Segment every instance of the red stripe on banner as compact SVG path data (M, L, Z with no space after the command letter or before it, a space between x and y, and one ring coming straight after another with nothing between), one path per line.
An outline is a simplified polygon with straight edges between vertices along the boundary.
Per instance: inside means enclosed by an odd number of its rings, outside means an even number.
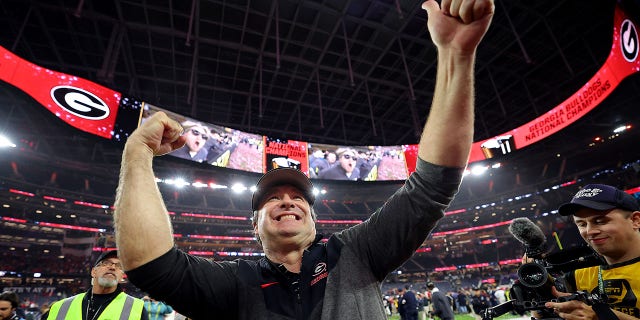
M44 106L59 118L75 128L109 139L112 137L117 112L121 97L120 93L84 79L74 76L50 70L31 63L15 55L6 49L0 46L0 79L22 90Z
M481 161L502 154L506 154L539 141L552 135L579 119L600 104L620 83L626 77L640 70L640 62L638 58L639 43L637 29L635 25L627 16L618 5L616 5L614 22L612 47L608 58L598 72L584 85L575 93L556 107L539 117L517 128L486 140L475 142L472 147L469 162Z

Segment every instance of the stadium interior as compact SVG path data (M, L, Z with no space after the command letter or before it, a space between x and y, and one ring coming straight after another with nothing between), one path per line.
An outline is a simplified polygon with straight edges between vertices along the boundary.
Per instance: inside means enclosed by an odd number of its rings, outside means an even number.
M206 122L275 138L354 146L415 144L429 110L435 76L435 49L426 30L426 15L418 2L401 0L161 1L4 0L0 2L0 45L25 59L43 67L81 77L171 111ZM444 218L409 261L386 279L386 286L397 287L398 283L436 281L441 289L478 285L481 281L508 282L520 261L524 248L506 229L513 218L528 217L547 233L550 250L568 250L583 244L569 220L558 215L555 209L586 183L608 183L629 191L640 186L640 113L636 108L640 99L640 78L631 74L594 110L552 136L510 154L472 164L490 167L483 175L467 175ZM115 247L112 218L122 144L71 128L19 89L0 82L0 132L16 145L0 148L0 287L39 288L37 292L23 292L35 301L46 301L87 288L91 262L103 249ZM477 61L475 141L491 138L540 117L579 90L601 67L611 51L614 1L540 1L498 1L494 22L479 49ZM200 188L164 183L174 178L223 185L255 185L259 174L205 165L165 156L157 158L154 164L161 191L169 209L179 248L215 260L262 257L251 227L250 192L237 192L230 188ZM325 237L368 218L403 181L313 181L316 187L326 191L315 205L319 230ZM637 1L619 2L633 18L640 18Z

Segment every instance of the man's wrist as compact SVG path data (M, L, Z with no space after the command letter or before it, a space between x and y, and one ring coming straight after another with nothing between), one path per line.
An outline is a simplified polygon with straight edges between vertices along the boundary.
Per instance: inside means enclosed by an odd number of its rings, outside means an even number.
M592 309L595 313L599 320L616 320L620 319L618 317L613 311L608 304L600 302L592 305Z
M144 161L152 161L154 155L152 150L145 144L141 142L133 141L128 141L125 145L123 152L123 163L135 162Z
M476 57L476 50L464 51L451 48L447 48L445 49L438 49L438 59L444 61L451 61L457 64L461 63L465 63L474 62Z

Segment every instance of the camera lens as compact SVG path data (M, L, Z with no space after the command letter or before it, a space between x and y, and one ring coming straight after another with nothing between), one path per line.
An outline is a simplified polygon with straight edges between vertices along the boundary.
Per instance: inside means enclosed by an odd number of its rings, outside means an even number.
M527 287L536 288L541 286L545 284L549 279L548 273L544 267L536 263L528 263L523 265L519 268L517 273L521 283Z

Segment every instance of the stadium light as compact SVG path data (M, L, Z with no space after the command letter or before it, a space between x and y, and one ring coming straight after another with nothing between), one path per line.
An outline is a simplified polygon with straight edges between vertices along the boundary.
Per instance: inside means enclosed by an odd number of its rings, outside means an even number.
M16 146L9 138L3 135L0 135L0 147L11 147L15 148Z
M208 186L210 187L208 188L215 189L226 189L229 187L225 185L220 185L213 182L209 182Z
M191 183L192 186L196 188L201 188L208 187L209 185L200 181L196 181L196 182Z
M478 165L471 167L471 174L476 175L476 176L484 174L488 169L488 167L486 166Z
M631 128L631 126L629 125L623 125L621 126L620 126L613 130L614 133L620 133L626 130Z
M237 183L233 185L231 189L236 193L241 193L247 190L248 188L240 183Z
M176 186L178 188L182 188L187 185L191 185L182 178L178 178L174 179L166 179L164 182L167 184Z

